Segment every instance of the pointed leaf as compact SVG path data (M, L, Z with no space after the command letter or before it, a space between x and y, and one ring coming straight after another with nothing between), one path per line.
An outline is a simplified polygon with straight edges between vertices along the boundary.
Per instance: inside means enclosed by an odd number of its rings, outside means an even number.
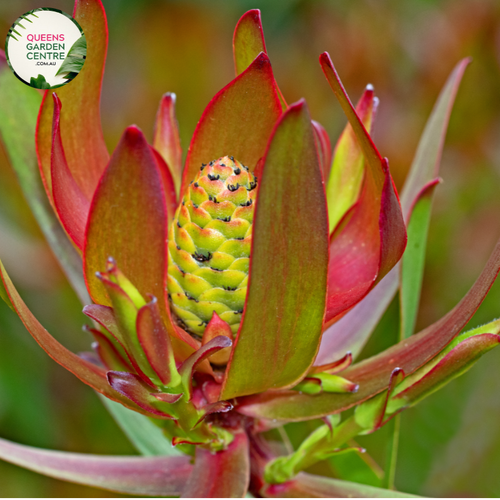
M404 379L405 375L404 371L399 368L395 368L391 374L388 389L375 397L368 400L355 408L354 418L356 423L361 427L370 432L376 431L383 425L388 403L396 388Z
M98 274L111 300L118 328L117 331L118 336L116 339L125 350L130 361L133 366L135 371L143 381L147 385L154 389L160 382L150 364L138 340L136 324L138 309L128 294L117 284L112 282L99 273Z
M110 370L134 372L134 368L130 364L126 355L122 355L118 348L118 343L113 341L107 336L95 329L89 328L88 330L96 340L95 344L98 344L94 347L103 364Z
M328 203L330 232L332 232L345 214L354 204L358 198L361 190L364 168L364 156L352 126L348 123L338 141L334 150L333 165L327 165L331 171L329 176L325 175L328 180L326 193ZM374 95L373 86L367 86L356 107L356 112L369 134L378 105L378 100Z
M345 395L331 395L324 393L311 397L298 394L292 391L279 393L267 393L239 399L238 411L252 417L288 420L299 420L315 418L345 410L375 395L388 387L391 371L399 366L408 376L429 361L457 336L478 308L495 280L500 270L500 241L499 241L481 274L466 295L455 308L437 322L418 333L379 354L352 366L343 372L343 376L360 385L357 394Z
M412 208L407 227L408 239L408 244L400 265L400 281L401 338L408 338L413 334L416 322L423 277L428 228L429 228L433 194L441 179L436 179L427 183L418 195Z
M182 493L181 498L244 498L248 488L250 476L249 445L247 435L243 432L238 432L226 450L220 451L214 454L208 450L198 447L196 448L195 463L193 471Z
M396 293L399 283L399 266L388 274L362 302L357 305L343 317L324 332L320 350L316 363L326 363L337 358L347 350L351 350L355 358L369 337ZM460 62L451 74L436 103L428 121L421 139L405 185L402 192L402 202L403 212L408 222L409 212L418 195L427 183L432 181L438 174L442 149L449 118L456 94L464 71L469 61L467 59Z
M307 371L316 356L321 333L326 294L326 271L328 264L328 231L327 210L321 171L316 152L314 133L306 103L302 101L289 107L273 133L266 154L254 217L249 284L243 318L228 367L222 393L222 399L259 392L267 389L295 385Z
M323 365L318 365L311 367L308 373L311 374L326 372L325 373L335 374L341 372L347 368L352 364L352 355L349 351L346 355L336 361Z
M265 54L261 53L250 66L217 94L207 106L197 126L189 149L183 176L183 186L182 193L203 164L227 155L234 157L253 171L258 161L264 154L267 142L275 124L281 114L281 107L275 84L270 62Z
M84 307L83 313L98 323L108 331L114 338L119 339L121 336L119 332L113 310L111 307L94 304L91 304Z
M496 345L500 331L500 320L496 320L463 333L458 336L442 351L429 362L420 368L398 385L394 398L396 400L400 398L399 394L406 391L415 385L417 393L423 389L417 389L422 381L421 387L427 388L437 381L444 380L443 384L452 379L447 377L454 366L456 367L458 373L460 367L471 361L472 363L485 352ZM440 369L436 372L433 370L439 365ZM453 357L447 357L454 351ZM447 359L446 363L441 363L446 357ZM413 399L409 397L409 401L413 403ZM472 343L471 339L478 339ZM432 372L434 373L428 378L427 377ZM470 366L465 366L466 371ZM414 394L410 390L409 395Z
M430 117L423 133L402 193L402 204L407 222L409 239L409 245L401 264L401 298L400 302L401 310L401 332L402 338L407 338L413 334L420 297L425 258L426 243L435 184L439 181L432 178L438 174L442 150L446 131L455 97L464 72L470 60L465 58L455 68L442 91Z
M180 378L177 371L171 343L167 332L161 318L156 297L139 310L137 317L136 324L138 339L151 366L158 376L163 385L176 387L180 382Z
M259 9L252 9L244 14L237 23L233 37L233 52L236 75L243 73L251 64L258 55L262 52L267 53L262 25L261 18L261 13Z
M69 168L77 184L87 198L91 199L95 189L109 158L102 134L99 109L102 78L107 49L108 32L104 9L100 0L76 0L73 16L85 33L87 44L87 54L85 63L77 78L69 84L57 90L63 106L61 121L61 129L62 139ZM53 106L48 92L46 92L39 113L36 137L37 150L40 169L48 197L52 202L51 153L51 141Z
M209 415L217 413L225 413L231 411L234 407L230 402L226 401L217 401L207 405L203 407L201 411L202 415L196 423L194 427L195 427L205 419Z
M406 233L400 205L389 170L387 160L381 157L350 101L345 91L328 54L324 52L320 57L321 66L353 129L366 161L366 172L362 194L357 205L351 209L352 215L346 214L345 220L332 235L330 254L328 302L325 323L330 324L334 321L336 316L355 304L365 296L368 292L398 261L402 255L406 244Z
M421 379L416 383L395 396L394 400L404 406L414 405L429 395L435 392L452 380L469 370L480 357L490 350L499 345L500 341L500 336L493 334L482 334L467 339L462 342L452 350L431 370Z
M231 329L228 323L220 318L217 313L214 311L211 319L207 325L203 334L202 345L219 336L224 336L232 340L233 336ZM231 351L230 346L217 352L210 357L210 362L219 365L226 365L229 359Z
M141 410L136 405L132 404L111 388L107 382L105 370L81 358L64 347L55 339L50 334L37 320L28 308L18 293L8 275L3 265L0 260L0 286L3 290L2 295L7 295L11 304L29 332L36 341L47 353L50 357L85 383L100 393L113 400L118 401L132 409L137 410Z
M184 362L179 369L182 380L182 384L188 395L190 401L192 394L192 378L195 370L200 363L215 353L222 349L230 347L232 344L232 340L222 335L211 340L203 345L188 358Z
M153 396L154 397L158 400L167 403L172 404L177 402L182 398L183 394L183 393L178 394L164 393L154 393Z
M237 76L246 70L259 55L262 52L267 54L261 18L261 13L259 9L252 9L244 14L237 23L233 37L233 52L236 76ZM276 83L276 89L277 89L283 110L287 108L286 102Z
M52 135L51 168L52 191L55 207L64 228L77 247L81 250L83 247L85 231L90 204L89 201L75 181L67 163L61 137L60 125L61 103L56 93L53 94L54 108Z
M121 372L109 371L107 374L107 379L110 385L113 389L132 401L146 412L157 418L168 419L174 418L164 410L168 407L155 397L152 393L151 387L144 382L138 375L126 372Z
M455 98L465 70L471 60L467 58L460 61L451 73L436 102L420 139L417 150L401 194L401 201L405 217L406 218L417 196L424 186L438 176L442 152L447 129Z
M92 201L86 235L84 254L84 268L86 280L91 295L96 304L111 305L110 301L103 285L94 273L105 270L108 257L112 256L122 271L144 297L148 293L157 296L160 310L165 311L165 287L167 215L161 177L154 156L141 131L137 127L132 126L125 131L100 182Z
M286 483L267 486L263 492L264 496L272 498L302 498L306 497L319 498L418 498L416 496L399 492L351 482L303 473L299 473L296 478Z
M178 496L181 492L193 469L188 456L152 458L119 456L107 456L61 452L41 449L17 444L0 438L0 458L14 464L54 478L131 495L150 496Z
M174 180L176 192L180 195L180 187L182 175L182 152L179 135L178 124L175 113L176 94L172 93L165 93L162 97L156 117L153 141L153 145L163 158L168 166Z
M59 261L67 277L83 304L90 302L81 271L81 258L67 237L47 199L37 164L35 147L33 139L35 131L38 110L40 106L41 98L37 91L25 85L19 85L19 81L5 65L0 70L0 135L11 163L28 204L52 250Z

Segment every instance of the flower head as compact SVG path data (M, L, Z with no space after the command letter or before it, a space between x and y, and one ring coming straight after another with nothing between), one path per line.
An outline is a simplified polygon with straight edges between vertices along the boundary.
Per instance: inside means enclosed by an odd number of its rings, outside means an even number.
M385 277L386 288L376 288L385 301L394 294L407 237L405 221L412 215L410 208L431 192L437 181L428 178L402 207L389 171L388 159L382 157L369 135L378 102L370 85L354 108L327 53L320 55L320 65L349 122L333 150L324 128L312 119L304 99L288 106L276 82L266 50L258 11L250 11L239 20L234 38L236 77L210 101L201 115L183 165L172 93L161 99L152 146L136 126L127 127L110 158L103 142L98 109L107 31L101 1L77 2L76 12L87 34L88 54L84 69L74 82L51 95L46 91L38 118L36 141L40 171L47 197L82 263L85 283L90 299L83 312L96 323L91 329L97 357L81 358L69 352L46 332L23 303L2 266L2 293L41 346L56 360L101 394L157 421L174 444L197 445L195 466L183 494L207 493L200 486L220 460L241 463L246 475L230 479L231 495L245 493L252 456L253 491L268 494L304 467L339 448L338 435L346 439L379 427L385 418L412 402L416 384L401 386L404 374L418 373L423 379L431 369L449 369L448 362L429 364L461 330L499 270L500 258L498 250L473 293L449 317L420 334L367 361L350 366L353 358L335 326ZM304 442L298 453L278 460L262 441L261 432L280 422L326 417L359 404L356 417L341 423L335 417ZM473 345L475 357L498 343L496 334L484 343L467 343L458 356L469 367ZM427 377L418 395L433 390ZM331 351L316 359L322 341Z

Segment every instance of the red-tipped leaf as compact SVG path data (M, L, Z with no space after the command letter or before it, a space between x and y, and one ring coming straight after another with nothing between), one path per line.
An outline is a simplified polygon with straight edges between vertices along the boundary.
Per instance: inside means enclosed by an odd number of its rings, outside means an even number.
M101 281L96 277L96 273L106 269L107 258L112 256L122 271L143 296L151 294L157 297L160 309L164 312L166 307L165 294L167 211L160 173L154 155L141 131L133 125L125 131L100 182L92 201L86 233L86 239L84 251L84 269L87 285L94 302L104 305L112 305Z
M58 215L66 231L76 246L81 250L83 249L85 230L90 204L89 200L84 194L76 182L68 166L62 142L60 127L61 102L56 93L53 94L54 108L52 135L51 168L52 186L52 191L55 207Z
M484 354L500 344L500 335L487 333L470 337L461 342L447 354L427 373L419 380L393 397L397 406L402 405L413 405L417 403L422 399L436 391L451 380L457 377L466 371Z
M273 132L266 154L254 217L249 284L243 318L228 367L222 393L222 399L260 392L268 389L295 385L310 367L317 352L322 326L326 295L326 272L328 264L328 230L327 211L321 169L317 157L314 133L306 103L302 101L289 107Z
M231 329L228 323L220 318L218 314L214 311L211 319L205 329L202 340L203 345L207 343L211 340L219 336L225 336L232 340L233 336ZM217 352L210 357L210 362L220 365L224 365L228 362L232 348L228 347Z
M117 342L113 342L108 336L96 329L89 328L88 331L92 334L96 341L93 346L102 362L109 370L134 372L134 369L128 361L128 356L124 353L120 352L120 348Z
M240 19L236 26L233 37L233 52L236 76L237 76L247 69L250 65L259 55L262 52L267 54L264 35L261 18L261 13L259 9L252 9L244 14ZM286 102L281 92L276 83L275 84L284 111L287 107Z
M325 323L330 325L337 316L361 300L368 292L400 259L406 244L406 233L398 197L389 170L387 160L381 157L347 95L327 53L320 55L321 66L350 123L365 157L366 171L361 198L341 222L332 236L330 250L331 255L328 280L329 285L328 302Z
M73 16L82 28L86 36L87 44L86 61L77 78L69 84L57 90L63 106L61 117L61 134L69 169L84 195L90 200L109 158L102 134L100 118L100 98L102 78L107 49L108 33L105 12L100 0L76 0ZM47 194L52 202L51 146L53 106L49 91L46 90L39 113L36 136L37 151L40 168Z
M409 174L402 192L401 201L405 219L409 221L411 206L415 203L423 187L438 175L442 149L449 119L457 91L466 67L470 61L466 58L457 65L444 86L427 123ZM337 322L324 332L320 351L316 363L325 363L335 359L347 350L352 350L354 357L359 353L365 343L397 291L399 278L399 266L394 269L371 291L369 295Z
M326 372L326 373L335 374L341 372L347 368L352 364L352 359L353 359L352 355L349 351L346 355L336 361L327 364L314 366L310 369L308 373L311 374Z
M253 170L259 160L264 154L267 142L275 124L281 114L281 106L275 84L270 62L266 54L261 53L247 69L215 95L205 110L195 130L189 149L184 170L181 194L203 164L227 155L233 157Z
M182 493L181 498L242 498L246 495L249 483L250 475L249 447L248 438L244 432L238 432L226 450L212 453L208 450L198 447L196 449L194 469Z
M166 386L174 382L173 386L178 384L178 377L171 343L160 314L156 298L153 298L150 302L140 309L137 316L136 324L138 339L151 366L158 376L161 382Z
M236 26L233 37L233 53L236 75L240 74L246 70L258 55L262 52L267 53L261 18L261 13L259 9L253 9L248 11L241 17Z
M351 395L329 395L324 393L313 397L304 396L293 392L269 393L239 399L238 411L253 417L286 420L299 420L320 417L345 410L379 393L388 387L392 371L396 368L401 368L407 376L414 372L442 350L461 330L467 323L480 305L496 278L500 269L500 242L498 242L483 271L469 291L456 307L445 316L429 327L379 354L350 367L342 375L359 385L359 392Z
M364 156L351 124L348 122L336 145L333 158L333 164L328 164L329 177L325 172L325 177L328 181L326 190L328 203L330 231L333 231L344 215L354 204L358 199L361 189L364 171ZM378 105L378 100L374 95L373 87L369 84L356 105L356 112L369 134Z
M18 293L8 275L3 265L0 260L0 288L2 291L0 295L8 300L8 304L13 308L18 315L28 331L40 346L46 351L48 355L58 363L96 391L113 400L119 402L136 411L141 411L138 407L129 401L111 388L107 382L105 370L81 358L67 349L56 340L52 336L38 321L28 308Z
M148 496L179 496L185 485L193 469L189 456L164 457L108 456L74 453L45 450L23 445L0 439L0 458L14 464L54 478L103 489L131 495Z
M166 162L174 182L176 192L180 195L180 187L182 176L182 152L179 135L178 125L175 113L176 94L172 93L167 93L162 96L156 118L153 139L153 146Z
M126 372L108 371L107 376L108 382L113 389L133 402L146 412L157 418L168 419L174 418L165 411L165 403L156 398L150 386L145 383L138 375Z
M231 346L232 342L230 338L223 336L219 336L211 340L203 345L188 358L184 362L179 369L182 380L183 387L188 394L189 399L191 399L192 391L192 378L195 370L199 364L212 355L223 349Z

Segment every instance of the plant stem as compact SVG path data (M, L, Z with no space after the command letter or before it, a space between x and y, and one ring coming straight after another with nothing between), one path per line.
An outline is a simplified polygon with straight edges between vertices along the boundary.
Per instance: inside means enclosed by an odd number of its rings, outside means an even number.
M387 457L385 467L385 475L381 486L388 489L395 490L395 477L399 442L401 419L401 414L397 414L388 425L390 434L389 441L387 445Z

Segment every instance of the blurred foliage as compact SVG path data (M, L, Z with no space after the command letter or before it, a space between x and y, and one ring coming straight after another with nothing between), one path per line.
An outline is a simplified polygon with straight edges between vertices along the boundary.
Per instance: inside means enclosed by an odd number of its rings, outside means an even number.
M110 42L103 90L102 117L107 144L113 148L125 126L136 122L151 139L155 111L162 93L176 92L182 144L186 151L199 115L212 96L233 77L231 42L235 23L248 8L261 8L267 45L277 79L289 103L305 96L314 118L322 122L334 140L346 122L318 66L318 54L328 49L353 100L358 98L367 82L373 83L381 102L373 136L380 150L389 158L395 182L401 188L424 123L448 74L458 60L469 55L475 60L467 70L452 117L440 174L445 181L437 190L429 237L428 252L418 330L435 321L455 305L473 283L500 234L500 98L500 3L496 0L360 0L356 2L326 0L104 0L110 27ZM396 486L403 491L432 496L497 496L500 489L500 426L499 352L494 351L465 375L403 415ZM94 453L134 453L130 445L93 392L48 358L29 336L18 319L0 303L0 436L24 443L49 448ZM89 337L80 330L85 320L78 302L63 279L28 210L5 157L0 150L0 252L32 310L57 338L73 350L88 350ZM102 497L106 492L55 481L0 462L0 497ZM0 2L0 38L5 36L12 21L22 13L42 5L72 12L73 0ZM392 344L398 336L398 306L393 303L362 355L366 357ZM376 473L351 472L357 456L318 465L316 473L331 474L351 469L350 479L376 484ZM387 428L358 440L379 465L385 464ZM498 282L472 321L471 327L499 316L500 286ZM313 422L286 426L291 441L296 446L317 424Z

